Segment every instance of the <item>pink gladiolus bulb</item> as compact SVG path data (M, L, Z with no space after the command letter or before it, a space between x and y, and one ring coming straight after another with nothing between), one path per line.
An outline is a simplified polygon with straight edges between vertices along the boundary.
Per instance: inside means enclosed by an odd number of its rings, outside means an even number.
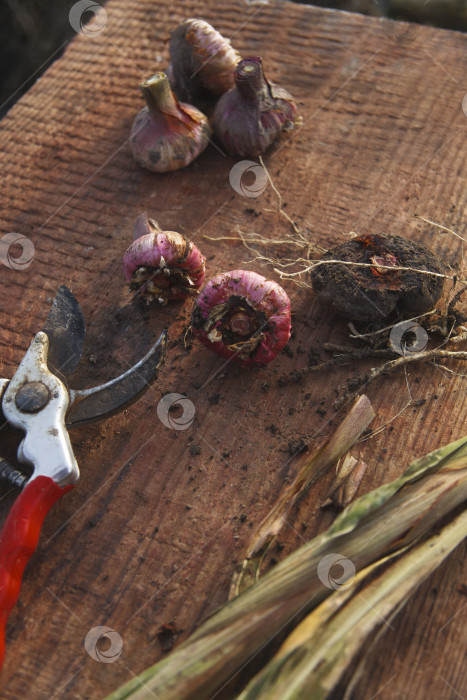
M217 103L212 120L214 130L221 144L230 154L248 158L258 156L265 152L283 129L292 127L297 117L297 108L292 96L285 90L267 81L264 75L261 57L250 57L239 62L234 73L235 87L224 94Z
M220 273L208 282L196 300L192 316L192 327L194 333L202 343L223 357L232 358L244 365L265 365L273 359L285 345L290 337L291 323L289 298L280 285L254 272L242 270L235 270L231 272Z
M125 275L131 289L137 291L139 295L149 301L153 299L164 305L171 300L183 299L197 294L204 280L205 272L205 259L197 247L183 235L172 231L161 231L155 222L150 220L144 212L135 221L135 239L125 253L123 259Z

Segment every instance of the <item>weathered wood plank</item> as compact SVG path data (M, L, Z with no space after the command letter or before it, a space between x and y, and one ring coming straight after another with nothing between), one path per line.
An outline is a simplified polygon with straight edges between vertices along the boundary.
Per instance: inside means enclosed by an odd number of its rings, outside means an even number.
M265 161L293 217L314 242L329 247L351 232L387 231L423 241L458 269L463 250L461 241L418 222L412 215L417 212L464 234L466 117L461 109L467 60L465 36L280 2L257 5L196 0L182 3L110 0L106 30L94 39L80 35L2 122L2 229L30 236L37 248L34 263L24 272L2 268L0 307L2 375L10 377L34 333L40 328L58 284L68 283L81 302L89 326L84 361L73 382L90 385L118 373L143 354L165 326L174 340L158 382L135 407L101 425L76 429L71 436L83 476L78 486L48 517L39 549L27 571L20 601L10 619L6 662L1 680L2 698L99 698L162 656L159 627L173 621L183 640L226 597L232 572L245 552L253 525L260 521L298 464L289 454L289 441L303 439L312 447L332 429L334 395L361 367L342 367L292 386L278 387L278 376L307 364L306 351L346 339L347 326L304 291L288 285L294 311L292 354L255 373L227 365L198 346L186 351L181 340L191 305L146 310L133 303L122 278L121 257L131 238L132 221L144 208L165 228L190 233L208 257L208 274L241 266L249 254L238 243L215 244L202 236L228 235L236 226L271 237L287 229L286 220L267 212L276 201L270 188L256 201L239 196L229 187L228 174L236 159L224 158L212 147L187 170L159 177L135 166L126 141L134 114L140 107L139 80L167 64L168 30L186 16L203 16L233 41L243 55L263 55L270 77L289 88L299 102L305 124L272 148ZM354 698L453 698L467 694L467 679L462 640L467 611L460 587L467 571L460 549L425 585L379 641L355 691ZM466 433L465 379L425 365L409 368L407 378L414 399L427 399L422 406L409 408L381 434L361 445L361 455L369 464L362 493L401 473L410 460ZM295 511L293 527L283 534L281 557L330 523L333 514L318 507L329 482L323 479ZM406 378L402 372L368 388L377 415L376 427L392 419L408 401ZM196 420L190 429L179 433L161 426L156 414L157 400L167 391L184 393L196 404ZM84 652L83 637L95 625L107 625L123 636L124 653L116 664L97 663Z

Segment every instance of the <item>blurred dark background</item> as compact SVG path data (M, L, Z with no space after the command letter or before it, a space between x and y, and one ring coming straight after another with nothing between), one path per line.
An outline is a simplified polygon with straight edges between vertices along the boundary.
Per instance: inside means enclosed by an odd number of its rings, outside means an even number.
M0 0L0 117L4 114L63 51L67 43L75 33L68 22L68 13L73 3L68 0Z
M431 25L454 30L467 31L467 0L317 0L308 4L357 12L374 16L385 16L390 18Z
M62 53L67 44L74 35L74 31L70 25L68 15L74 3L69 0L0 0L0 119L15 102ZM313 4L329 8L359 12L375 16L383 16L463 31L467 31L467 0L316 0ZM87 17L83 15L84 21L93 19L93 13L89 12ZM101 0L100 5L106 4Z

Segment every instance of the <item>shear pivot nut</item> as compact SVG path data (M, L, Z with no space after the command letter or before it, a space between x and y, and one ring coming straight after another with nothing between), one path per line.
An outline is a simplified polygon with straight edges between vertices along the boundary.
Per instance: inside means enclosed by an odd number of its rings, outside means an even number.
M46 385L38 381L31 381L23 384L18 390L15 397L15 402L18 409L25 413L35 413L42 409L48 402L50 398L50 392Z

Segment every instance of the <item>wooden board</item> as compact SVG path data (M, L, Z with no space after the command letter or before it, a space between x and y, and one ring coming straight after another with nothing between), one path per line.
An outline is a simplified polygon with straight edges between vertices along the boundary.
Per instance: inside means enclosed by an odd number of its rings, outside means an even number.
M97 38L80 36L2 121L2 232L16 231L31 238L36 250L34 262L23 272L2 267L0 307L2 376L11 377L34 333L40 329L59 283L69 284L83 307L88 330L83 362L71 384L91 386L116 375L142 356L165 326L172 342L157 383L139 403L105 423L76 429L71 437L82 474L79 485L48 515L38 550L27 569L20 600L9 620L6 661L0 681L3 698L99 699L163 656L160 627L172 623L183 640L226 598L232 574L241 561L252 532L300 464L288 447L302 438L312 450L336 424L332 404L337 392L367 365L347 366L282 387L277 377L305 365L311 350L326 359L323 342L348 342L346 324L304 290L288 284L294 312L294 333L289 352L262 371L242 370L197 346L185 350L182 340L191 304L146 309L133 302L122 276L122 255L132 238L132 221L145 209L163 228L187 232L206 254L208 275L242 266L251 256L240 243L212 243L203 236L230 235L236 227L276 238L289 229L285 219L265 210L275 208L276 197L270 187L256 200L233 192L228 175L236 159L224 157L212 146L187 170L161 176L143 171L133 163L127 140L133 117L142 104L137 85L144 77L167 66L169 30L185 17L203 16L229 37L243 55L263 55L268 75L295 94L303 117L303 128L284 136L264 160L294 220L312 241L326 247L346 239L350 231L399 233L427 244L458 270L463 252L462 241L413 219L416 212L464 234L467 118L462 111L467 63L466 36L282 2L259 4L191 0L174 6L166 0L111 0L107 5L107 26ZM460 547L420 590L384 632L363 671L353 698L459 698L467 695L465 652L466 600L460 584L466 580L465 547ZM382 432L357 448L368 464L361 494L399 475L411 460L466 433L465 366L451 363L452 375L432 365L411 367L406 376L413 398L426 403L408 408ZM282 557L329 525L335 515L318 507L330 481L326 477L303 499L282 539ZM368 392L376 412L375 428L393 419L409 400L403 372L369 386ZM191 428L181 432L164 427L157 418L156 404L164 392L184 393L194 403L197 415ZM84 651L83 640L90 629L102 624L120 633L125 651L116 663L97 663ZM0 502L4 517L12 495ZM255 262L249 268L274 275Z

